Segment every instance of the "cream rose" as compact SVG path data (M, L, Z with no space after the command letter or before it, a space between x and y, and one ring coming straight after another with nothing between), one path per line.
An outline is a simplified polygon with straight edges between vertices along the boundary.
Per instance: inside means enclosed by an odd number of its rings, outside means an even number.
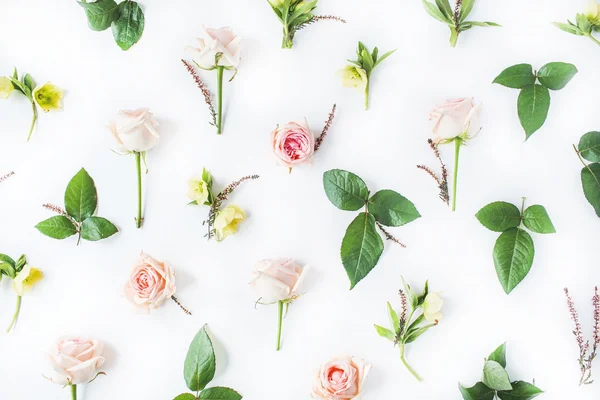
M218 66L237 68L240 62L241 44L241 38L235 35L229 27L225 27L218 29L203 28L207 37L197 39L198 47L188 47L187 49L192 55L193 60L202 68L209 69Z
M457 99L449 99L442 105L435 108L430 114L429 119L435 122L433 130L434 136L434 142L437 144L441 142L450 141L456 137L460 137L464 139L469 139L477 135L481 129L479 117L482 109L481 105L476 105L473 98L461 98Z
M116 140L122 152L143 152L151 149L159 142L159 134L157 131L158 123L154 118L152 113L146 108L140 108L136 110L121 110L116 116L114 120L110 122L108 126Z
M175 278L175 272L171 266L165 262L161 262L146 254L142 253L136 264L133 268L130 277L125 286L124 293L127 298L139 311L147 313L163 304L165 300L170 298L176 293Z
M295 166L312 162L314 153L315 143L315 139L307 123L290 122L282 126L278 126L272 133L272 147L275 155L280 163L291 169Z
M314 380L312 394L312 398L319 399L334 400L359 399L363 389L364 382L372 365L348 356L343 356L334 358L320 368Z
M262 303L273 303L290 299L301 294L300 292L307 267L300 267L294 260L287 258L279 259L268 259L260 261L255 265L252 279L250 284L260 298Z
M102 355L103 347L102 343L96 340L90 340L75 337L63 339L54 344L49 355L53 371L49 379L54 383L62 385L74 385L87 383L94 379L98 373L98 369L103 365L105 359Z

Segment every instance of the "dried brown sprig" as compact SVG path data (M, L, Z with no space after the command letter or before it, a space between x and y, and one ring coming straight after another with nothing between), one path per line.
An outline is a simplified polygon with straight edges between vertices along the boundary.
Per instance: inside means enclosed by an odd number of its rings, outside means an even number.
M213 103L211 94L207 87L201 79L197 73L195 69L190 63L183 59L182 58L182 62L188 71L192 76L199 89L200 89L205 99L206 104L208 105L209 109L212 119L210 125L217 126L217 114Z
M179 300L173 295L172 294L171 298L184 312L184 313L188 315L192 315L191 311L181 304Z
M41 206L46 209L60 215L66 216L70 218L71 218L66 211L62 208L52 204L46 203Z
M15 175L14 171L12 171L0 177L0 182L2 182L14 175Z
M401 306L399 318L399 331L395 333L395 339L394 344L397 345L400 339L401 334L404 330L404 328L407 322L407 315L408 311L407 300L405 293L401 290L399 290L399 294L401 302Z
M454 21L457 32L460 32L460 14L463 0L457 0L456 3L456 5L454 11Z
M314 149L315 152L318 151L329 130L332 125L334 119L337 106L338 105L334 104L324 127L320 136L316 139Z
M297 31L301 30L310 25L317 22L327 20L332 20L337 21L342 23L346 23L346 20L343 19L339 17L331 15L319 15L317 16L313 16L312 18L305 22L295 27L295 31Z
M424 165L417 165L417 168L422 170L429 174L436 182L438 185L438 189L440 190L439 197L446 205L450 206L450 199L448 181L448 171L442 159L438 149L436 145L432 139L428 139L428 143L438 161L439 161L441 168L441 178L430 168Z
M404 248L408 247L401 242L385 229L381 223L377 222L376 223L378 227L383 233L386 239L387 240L391 241L401 246L402 247Z

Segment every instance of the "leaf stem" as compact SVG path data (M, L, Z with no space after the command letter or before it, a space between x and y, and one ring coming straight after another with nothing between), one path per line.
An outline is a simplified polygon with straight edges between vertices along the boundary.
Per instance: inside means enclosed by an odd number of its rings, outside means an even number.
M135 152L135 156L137 175L137 196L138 194L137 205L138 209L137 211L136 226L138 229L141 228L142 222L143 221L142 214L142 186L141 163L141 152Z
M17 296L17 299L15 311L13 315L13 318L11 323L6 331L6 333L9 333L13 327L17 320L20 312L21 304L22 300L22 296Z
M283 310L284 302L282 301L278 301L278 323L277 340L276 351L279 351L281 347L281 334L282 330Z
M29 141L32 135L38 116L37 108L34 100L31 101L32 106L33 114L32 122L30 128L29 134L27 140L28 141Z
M463 141L459 136L454 139L455 145L455 158L454 162L453 181L453 194L452 207L452 211L455 211L456 207L457 195L458 168L459 162L460 149Z
M217 134L221 135L222 131L222 109L223 87L223 80L224 66L217 66L218 96L218 113L217 130Z
M371 79L367 78L367 82L365 88L365 110L368 110L369 108L369 100L370 84L370 80Z
M400 342L399 346L400 352L400 358L404 365L413 376L420 382L424 381L423 380L418 374L409 364L405 358L404 354L405 348L405 344Z
M590 35L587 35L592 41L598 45L600 45L600 41L595 38L592 34L588 34Z
M77 400L77 385L69 384L71 391L71 396L72 400Z

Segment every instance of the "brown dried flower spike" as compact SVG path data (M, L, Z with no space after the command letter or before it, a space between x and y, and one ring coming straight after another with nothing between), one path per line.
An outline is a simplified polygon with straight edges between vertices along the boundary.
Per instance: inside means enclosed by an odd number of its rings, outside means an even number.
M430 168L424 165L417 165L417 168L423 170L431 176L435 180L438 185L439 193L439 197L446 205L450 206L450 200L448 184L448 172L446 166L441 158L439 151L436 144L434 143L432 139L428 139L428 143L438 161L439 161L441 168L441 178Z

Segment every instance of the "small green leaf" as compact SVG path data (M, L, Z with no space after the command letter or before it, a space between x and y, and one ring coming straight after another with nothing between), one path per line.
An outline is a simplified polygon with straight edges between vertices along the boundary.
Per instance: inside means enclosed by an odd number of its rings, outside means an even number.
M4 261L0 261L0 278L4 275L8 276L9 278L14 279L16 276L17 271L16 270L14 266L9 263Z
M523 224L529 229L534 232L544 234L548 234L557 232L544 206L538 205L532 205L525 210L523 214Z
M64 199L66 212L77 221L81 222L92 215L96 209L97 205L97 193L94 181L83 167L70 181L66 189Z
M184 376L187 386L190 390L195 392L203 390L206 386L213 378L215 374L216 364L215 356L212 343L206 329L205 325L197 334L190 345L184 364Z
M582 36L584 35L584 32L583 32L576 26L575 25L556 22L552 24L564 31L575 35Z
M459 16L459 22L463 22L468 16L472 10L473 7L475 3L475 0L463 0L462 3Z
M453 22L451 20L447 19L437 6L425 0L421 0L428 14L438 21L450 24Z
M104 239L109 237L113 235L119 231L112 223L106 219L101 217L91 216L83 221L81 228L81 237L86 240L91 241L96 241Z
M382 327L378 325L374 325L374 326L376 330L379 335L380 336L389 340L393 342L395 342L395 334L390 330L386 328ZM0 266L1 268L1 263Z
M392 327L393 332L398 332L400 329L400 324L398 315L393 308L389 302L387 302L387 306L388 314L390 322L390 326Z
M77 234L77 228L69 218L60 214L59 216L55 216L45 220L39 223L35 226L41 233L52 238L57 239L64 239L73 235Z
M381 238L376 230L375 219L371 214L361 212L351 223L348 227L342 242L341 251L342 262L349 278L351 283L350 289L353 289L357 283L367 276L376 265L383 251L384 246Z
M493 256L495 266L498 278L506 294L508 294L526 277L530 270L533 263L534 255L534 245L531 236L524 230L517 228L510 228L499 236L494 247Z
M332 203L338 208L342 210L352 211L356 211L363 207L368 200L369 192L365 183L360 177L350 172L337 169L325 171L323 178L323 183L326 195Z
M488 360L495 361L500 364L503 368L506 368L506 343L504 343L501 345L489 355Z
M408 331L405 338L404 343L408 344L413 342L430 328L433 326L431 325L432 324L421 327L416 327Z
M242 396L234 390L226 387L214 387L203 390L199 393L198 400L241 400Z
M496 77L493 82L510 88L520 89L526 86L532 85L536 82L536 77L533 72L533 67L529 64L518 64L507 68Z
M494 400L496 391L487 387L483 382L479 382L472 387L468 388L463 386L459 384L459 389L461 393L464 400Z
M181 394L175 398L173 399L176 400L196 400L196 396L192 394L188 393L183 393L185 394Z
M554 90L559 90L565 87L571 79L575 76L578 71L576 67L572 64L560 62L554 62L544 65L538 72L538 76L540 83L549 89Z
M587 133L582 136L579 142L578 147L579 154L585 159L592 162L600 162L600 132L593 131Z
M133 1L125 1L119 4L119 17L112 23L112 30L113 36L116 42L123 51L127 50L137 43L141 37L144 29L145 20L143 10L137 2Z
M494 202L487 205L477 212L476 217L482 225L491 230L497 232L503 232L510 228L517 227L520 225L521 219L520 210L515 205L506 202L498 201L499 202Z
M526 382L522 381L517 381L512 383L512 390L508 391L498 391L498 397L502 400L530 400L534 398L543 393L543 391L535 386Z
M380 57L379 57L375 63L374 67L376 67L381 64L384 60L394 53L398 49L394 49L394 50L389 51L384 54Z
M438 8L446 18L446 19L451 20L453 15L453 12L448 0L435 0L435 2Z
M99 0L94 2L79 2L79 5L83 7L85 11L90 29L97 31L102 31L107 29L111 26L112 22L118 18L119 14L119 7L114 0Z
M368 201L368 211L374 216L377 221L386 226L391 226L396 227L404 225L417 219L421 216L415 207L413 203L395 191L389 190L381 190L374 194Z
M5 254L0 253L0 262L5 262L9 264L14 267L16 267L16 263L13 258Z
M24 254L20 256L16 263L15 268L15 269L17 273L21 271L25 266L27 263L27 259L25 255Z
M29 88L31 92L33 92L36 86L36 82L35 81L31 75L27 73L23 78L23 84Z
M485 27L501 27L501 25L494 22L484 21L486 22L469 21L464 23L469 24L472 26Z
M596 213L600 218L600 164L596 163L592 163L587 166L582 168L581 173L581 177L584 194L589 203L594 207Z
M482 382L491 389L500 390L512 390L512 386L510 382L509 377L507 373L503 367L497 361L487 360L484 365Z
M539 84L526 86L522 89L518 98L518 113L521 124L526 133L526 140L543 125L547 117L550 105L550 95L548 90L546 87Z

